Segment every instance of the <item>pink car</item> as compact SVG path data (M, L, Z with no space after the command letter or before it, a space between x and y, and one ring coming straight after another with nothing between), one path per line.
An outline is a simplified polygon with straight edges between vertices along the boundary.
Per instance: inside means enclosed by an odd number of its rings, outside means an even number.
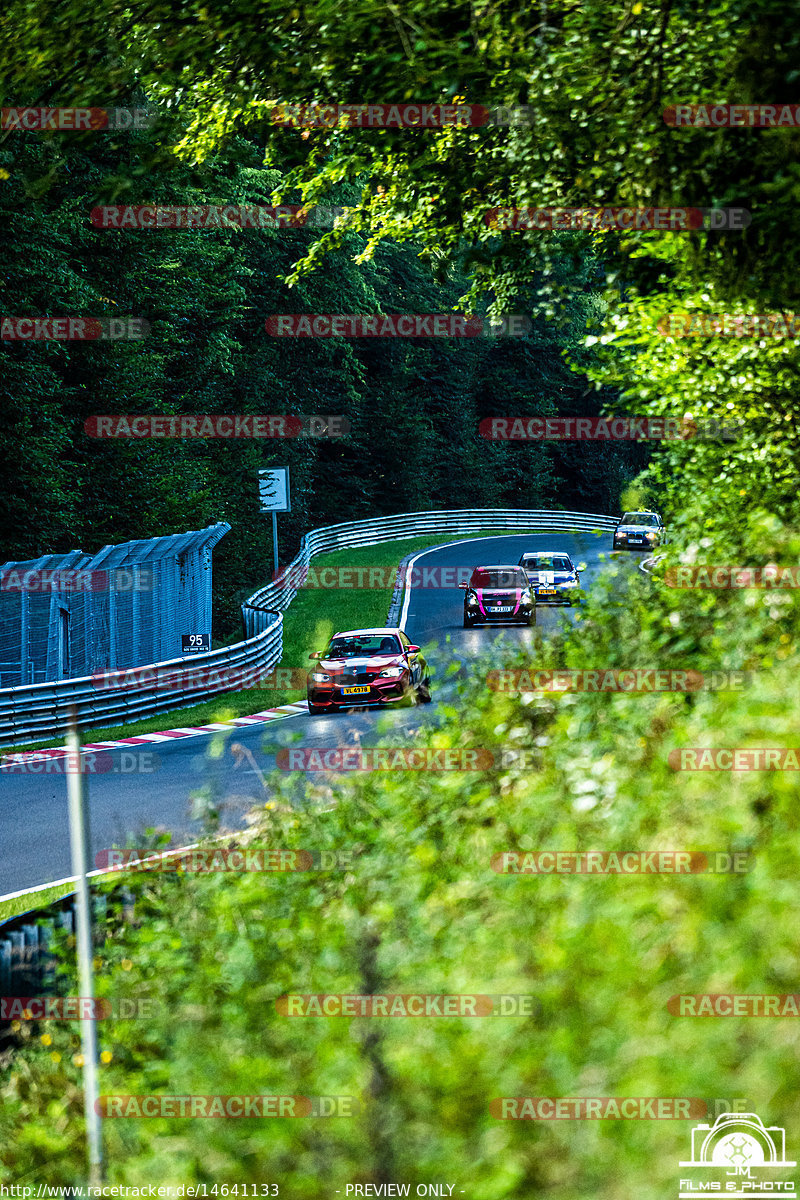
M492 622L530 625L535 624L535 614L536 600L525 571L520 565L491 565L475 567L468 584L458 585L466 589L463 622L465 629L479 624Z

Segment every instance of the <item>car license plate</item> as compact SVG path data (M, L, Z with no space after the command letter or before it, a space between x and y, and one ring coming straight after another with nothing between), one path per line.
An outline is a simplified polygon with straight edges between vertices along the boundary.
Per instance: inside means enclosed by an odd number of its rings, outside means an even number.
M557 589L543 588L538 589L538 594L543 595L553 595L557 594Z
M350 687L343 687L341 690L343 695L368 694L370 690L369 686L352 686Z
M497 613L505 613L513 611L511 606L497 606L493 608L492 607L491 611Z

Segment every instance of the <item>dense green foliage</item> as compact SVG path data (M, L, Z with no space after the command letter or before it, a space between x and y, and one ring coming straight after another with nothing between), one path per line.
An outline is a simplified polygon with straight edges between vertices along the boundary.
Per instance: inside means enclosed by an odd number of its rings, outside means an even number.
M749 667L755 678L744 690L681 696L534 696L524 702L492 693L479 682L498 657L477 663L443 730L405 740L384 730L382 743L514 749L519 763L480 774L394 771L312 785L308 812L288 812L281 803L293 785L276 771L251 844L347 852L348 868L321 873L133 879L141 927L120 930L101 958L100 985L106 996L156 996L163 1006L154 1022L105 1022L100 1029L103 1094L220 1092L356 1096L364 1106L358 1117L324 1122L106 1121L113 1180L171 1182L279 1179L288 1195L310 1198L350 1182L480 1182L482 1195L523 1198L540 1189L567 1189L574 1197L658 1195L676 1187L690 1124L684 1121L498 1122L487 1107L495 1096L652 1096L738 1099L800 1139L795 1100L799 1079L792 1020L680 1019L666 1009L671 996L685 992L783 993L797 990L798 836L796 786L789 775L682 775L667 764L668 751L682 745L799 745L792 712L800 697L790 650L800 617L796 600L780 605L785 639L773 655L775 611L742 595L706 601L672 591L663 605L641 575L614 578L612 568L571 637L539 648L539 665ZM5 1088L0 1132L15 1143L13 1170L51 1181L80 1178L82 1154L76 1035L52 1023L31 1031ZM490 870L491 855L511 848L748 850L753 870L741 875L504 877ZM518 993L535 997L532 1017L365 1019L280 1016L274 1001L284 993ZM798 539L785 544L763 524L760 533L771 554L798 554ZM46 1104L54 1118L47 1131L35 1119Z
M135 315L150 322L150 336L135 342L4 342L2 391L3 561L157 535L228 520L233 528L214 553L218 636L239 630L238 603L270 576L271 525L257 510L256 471L261 466L290 465L293 512L280 518L281 562L292 558L303 531L338 520L429 508L510 505L614 512L620 490L646 459L642 446L582 447L575 458L556 445L489 443L477 433L481 418L499 413L581 413L594 408L585 376L573 374L562 357L584 334L590 297L577 290L566 324L556 330L540 319L524 339L270 339L263 326L267 315L278 312L446 312L456 308L465 280L457 268L435 277L410 246L384 245L369 264L351 261L367 240L355 232L320 272L291 290L283 280L315 235L312 230L105 230L88 227L93 205L122 199L170 204L268 204L281 175L264 167L254 142L236 138L198 172L156 155L152 134L104 134L58 142L25 137L0 152L15 172L3 189L17 256L7 264L3 294L4 315ZM352 428L342 439L196 440L90 439L83 426L89 416L122 413L340 413Z

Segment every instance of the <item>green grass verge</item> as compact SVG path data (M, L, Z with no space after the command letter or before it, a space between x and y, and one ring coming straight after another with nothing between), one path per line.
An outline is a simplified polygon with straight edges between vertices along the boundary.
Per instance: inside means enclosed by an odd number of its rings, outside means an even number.
M0 921L4 921L24 913L46 907L58 899L74 890L74 885L65 883L6 901L0 901Z
M359 589L301 590L285 614L283 628L283 653L280 668L307 670L311 651L322 647L332 632L341 629L384 625L394 587L383 588ZM251 714L305 698L304 688L252 688L223 694L200 703L120 726L81 730L81 742L108 741L177 727L209 724ZM527 532L522 530L488 530L469 535L449 534L429 535L386 542L374 546L343 550L317 556L311 562L315 571L329 567L394 567L408 553L453 541ZM2 753L43 748L59 743L51 738L44 741L6 748Z

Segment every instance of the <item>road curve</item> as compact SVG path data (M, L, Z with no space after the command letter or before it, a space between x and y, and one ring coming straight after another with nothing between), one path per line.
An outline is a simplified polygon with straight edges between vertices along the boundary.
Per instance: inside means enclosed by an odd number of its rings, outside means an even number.
M189 845L201 830L191 815L192 795L205 786L212 788L222 809L224 828L242 828L247 810L266 799L260 776L275 762L265 751L265 723L231 730L226 752L216 758L208 754L211 734L140 748L144 754L154 754L152 773L124 772L132 758L122 759L123 751L112 751L114 766L108 773L87 776L90 802L92 854L119 843L151 826L170 829L175 845ZM1 771L0 776L0 896L69 877L70 867L65 776L61 774L20 774ZM454 658L468 662L499 637L531 644L534 630L522 627L462 628L463 592L456 587L415 586L405 594L401 622L413 641L424 646L435 675ZM580 580L584 588L590 588L611 548L611 534L546 532L458 540L416 555L418 574L425 568L473 567L479 563L516 563L524 549L561 549L588 565ZM325 748L335 745L375 744L380 729L412 729L436 720L437 685L434 681L434 703L424 707L377 712L365 709L313 718L306 713L269 724L269 744ZM537 629L551 631L571 615L569 609L538 607ZM626 571L637 567L639 555L622 558ZM243 748L231 753L232 743Z

